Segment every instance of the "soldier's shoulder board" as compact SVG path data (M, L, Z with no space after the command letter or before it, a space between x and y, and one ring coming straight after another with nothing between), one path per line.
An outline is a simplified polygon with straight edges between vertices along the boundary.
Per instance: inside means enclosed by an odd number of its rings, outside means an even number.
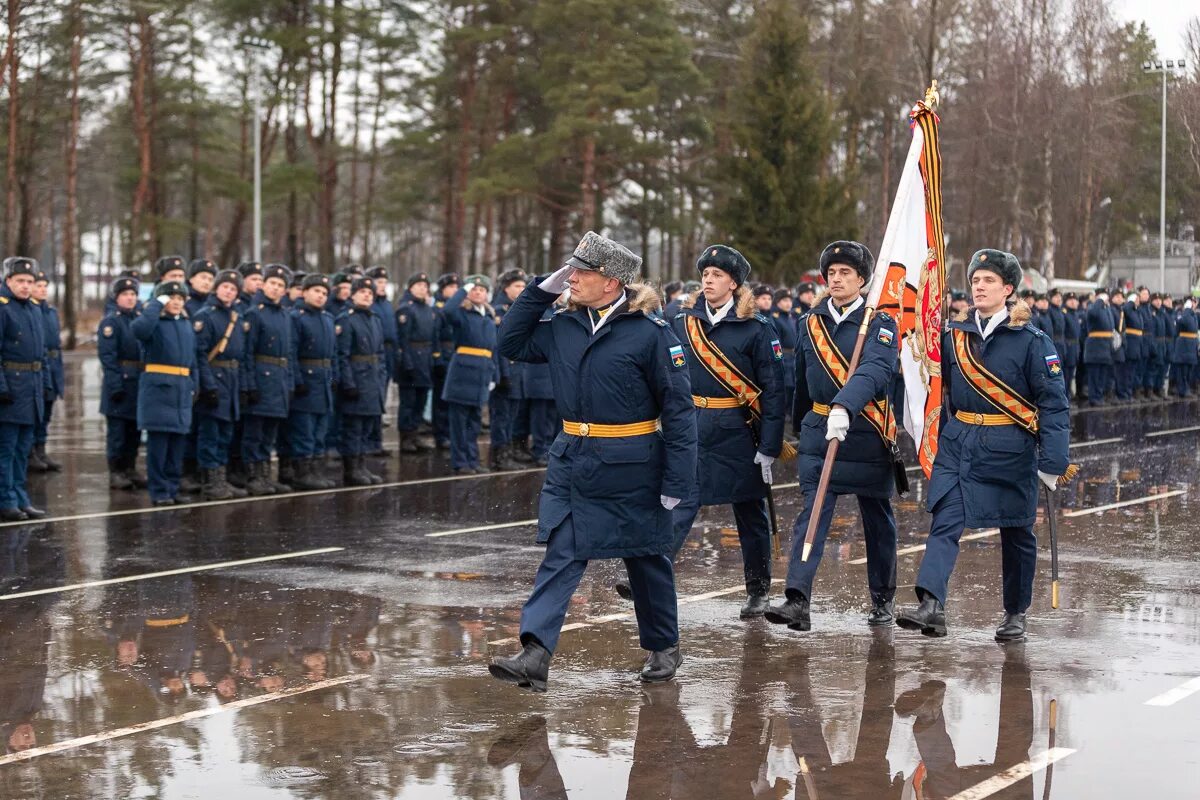
M0 296L0 304L4 304L5 305L9 303L8 297Z
M773 325L770 319L764 315L760 312L756 312L754 316L759 322L765 325Z
M888 312L884 311L878 311L875 315L876 319L884 323L893 323L894 325L895 320Z
M660 327L666 328L670 326L662 317L655 315L647 315L650 320Z

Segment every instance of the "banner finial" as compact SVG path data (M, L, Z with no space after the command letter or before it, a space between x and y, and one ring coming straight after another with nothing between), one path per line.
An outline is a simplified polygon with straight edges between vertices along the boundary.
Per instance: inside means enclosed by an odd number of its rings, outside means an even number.
M940 95L938 91L938 82L936 79L931 81L931 84L925 93L924 104L931 110L935 109L938 104L940 99Z

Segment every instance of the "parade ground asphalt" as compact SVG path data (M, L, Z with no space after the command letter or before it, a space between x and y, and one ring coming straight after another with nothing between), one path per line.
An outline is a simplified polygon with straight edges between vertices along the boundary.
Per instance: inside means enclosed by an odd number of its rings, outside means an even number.
M51 513L45 522L0 525L0 797L7 798L756 798L1197 798L1200 792L1200 403L1175 401L1083 410L1072 416L1072 457L1081 473L1060 495L1061 608L1051 609L1047 521L1039 515L1039 563L1027 643L1001 646L991 636L1001 617L999 532L968 531L951 585L948 638L932 639L898 629L868 629L863 541L856 507L842 498L816 585L811 633L737 619L744 596L739 548L729 509L704 509L676 566L683 665L673 683L643 687L633 610L610 587L624 575L619 561L592 564L574 598L545 694L533 694L488 677L488 658L516 650L519 615L542 551L533 541L541 469L451 478L445 453L397 458L394 427L387 432L392 458L372 460L383 485L151 510L146 493L108 491L96 359L73 355L67 361L68 397L57 405L48 449L65 470L31 477L33 501ZM930 518L923 510L925 479L912 468L910 495L898 501L900 603L909 604ZM775 495L786 557L800 497L793 465L777 468Z

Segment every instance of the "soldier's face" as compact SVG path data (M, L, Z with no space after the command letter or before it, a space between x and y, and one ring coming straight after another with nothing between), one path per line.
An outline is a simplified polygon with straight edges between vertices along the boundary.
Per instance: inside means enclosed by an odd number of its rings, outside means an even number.
M345 301L349 298L351 291L351 283L343 283L336 286L336 298L340 301Z
M836 303L841 304L852 302L860 293L865 281L857 271L849 265L836 263L829 266L826 277L829 293Z
M442 290L442 299L446 300L453 296L458 291L458 284L447 284Z
M701 276L702 292L710 305L722 305L728 301L736 286L734 278L728 273L716 267L706 267Z
M137 292L132 290L126 290L119 293L115 301L118 308L125 310L131 310L136 306L137 300Z
M784 297L777 301L776 305L781 312L787 313L791 311L793 307L793 303L791 297Z
M514 301L524 290L526 287L526 282L518 280L513 282L506 287L505 294L510 301Z
M45 281L36 281L32 289L31 295L35 300L42 301L46 300L48 293L48 283Z
M166 271L160 279L159 282L166 282L173 281L182 282L186 280L186 276L185 271L181 268L177 268Z
M267 298L274 302L280 301L287 289L286 284L281 278L274 277L264 280L262 290Z
M353 293L352 299L355 306L361 308L366 308L372 306L374 299L374 292L372 288L364 287Z
M473 304L480 305L487 303L488 297L488 290L482 286L475 285L468 292L468 298Z
M243 286L245 293L251 296L259 291L263 284L263 279L261 275L257 274L251 274L244 277L243 282Z
M293 301L300 297L303 293L303 288L300 286L294 286L289 288L288 293L289 296Z
M207 272L200 272L190 278L189 283L193 289L202 294L206 294L211 291L215 276Z
M6 284L10 290L17 299L26 300L30 298L33 290L34 282L33 276L29 275L15 275L6 279Z
M380 296L385 296L387 291L388 282L388 278L375 278L373 280L375 288L375 293Z
M178 315L183 312L185 304L184 298L180 295L171 295L170 298L165 305L165 311L171 315Z
M765 312L770 310L772 305L772 300L770 295L763 294L765 295L760 295L755 298L756 307L761 311Z
M1005 284L997 274L989 270L979 269L971 276L971 285L974 304L978 311L985 316L989 316L999 310L1014 290L1012 286Z
M620 283L614 279L608 278L596 271L575 269L569 277L568 281L572 299L577 303L584 306L603 305L605 298L615 293L620 287Z
M1141 289L1138 295L1140 303L1145 303L1149 302L1150 294L1148 289Z
M1072 310L1076 310L1079 305L1078 299L1074 298L1070 298L1065 303L1068 309Z
M409 289L409 293L416 299L423 302L429 297L429 283L421 281L412 285Z
M305 303L311 307L320 309L324 307L328 298L328 290L323 286L313 286L304 290L303 294Z
M238 297L238 289L237 285L226 280L216 287L216 295L219 301L226 305L230 305Z
M815 292L811 291L807 291L798 295L799 300L811 307L815 300Z
M1156 310L1162 308L1162 300L1159 298L1154 298L1151 302L1152 307Z

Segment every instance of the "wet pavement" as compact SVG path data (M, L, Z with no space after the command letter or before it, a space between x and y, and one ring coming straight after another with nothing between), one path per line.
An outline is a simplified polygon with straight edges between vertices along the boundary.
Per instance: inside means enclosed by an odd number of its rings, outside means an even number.
M1045 535L1027 644L1000 647L991 638L1000 613L999 536L983 530L964 542L952 588L948 639L866 627L865 553L853 504L842 499L815 591L813 632L804 634L739 619L741 564L729 511L703 512L677 567L684 664L674 684L644 688L635 681L641 658L631 611L609 588L622 573L617 561L592 564L574 600L546 694L537 696L491 680L484 669L490 654L508 651L541 549L532 543L541 470L450 479L444 453L389 461L383 486L150 511L145 494L107 491L95 360L70 358L68 398L57 407L49 449L66 470L32 479L33 499L53 514L48 523L0 525L0 792L2 798L952 798L1195 798L1200 787L1200 404L1180 402L1091 410L1073 416L1073 457L1082 473L1061 496L1062 608L1051 610ZM929 518L921 509L925 482L913 474L913 493L899 503L901 602L909 602ZM800 499L792 474L776 492L779 517L789 528Z

